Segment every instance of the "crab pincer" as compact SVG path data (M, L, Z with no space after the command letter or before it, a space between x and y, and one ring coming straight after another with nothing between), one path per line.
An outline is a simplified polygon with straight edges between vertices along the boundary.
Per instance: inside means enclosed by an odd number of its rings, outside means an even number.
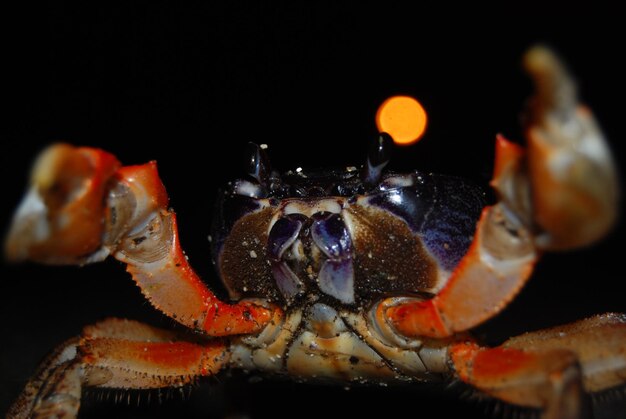
M444 338L470 329L498 313L517 293L528 279L539 256L543 251L569 249L591 244L606 234L614 224L617 217L618 184L615 166L608 146L590 110L578 103L575 84L556 55L541 45L528 51L524 60L525 67L535 81L536 93L529 104L526 130L527 150L498 135L496 143L496 162L492 184L500 202L485 209L478 223L474 241L442 290L432 299L404 300L398 303L389 300L377 305L376 317L379 322L386 323L403 336ZM585 416L584 391L601 391L616 384L610 379L602 380L610 371L623 370L626 326L623 315L608 314L573 324L564 332L559 328L527 334L498 348L482 348L475 344L460 343L451 347L451 359L461 379L499 398L513 403L542 409L546 418L576 418Z

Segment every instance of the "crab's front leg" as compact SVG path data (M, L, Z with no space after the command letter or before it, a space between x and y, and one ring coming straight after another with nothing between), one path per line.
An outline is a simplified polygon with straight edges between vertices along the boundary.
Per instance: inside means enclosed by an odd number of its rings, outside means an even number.
M244 301L234 304L221 302L204 284L190 266L180 247L175 214L168 209L168 198L153 162L142 165L122 167L114 156L101 150L75 147L61 144L52 146L42 153L33 168L30 190L16 213L5 246L7 257L13 260L28 259L51 264L82 264L100 261L110 254L127 264L128 270L144 294L155 307L185 326L215 336L250 333L258 331L271 319L271 309Z
M529 51L524 63L537 84L537 94L531 104L526 150L498 136L496 146L495 174L492 183L499 197L499 203L484 209L470 248L440 292L433 299L391 298L379 302L372 313L378 326L388 333L410 337L424 336L442 338L470 329L499 312L517 293L529 276L541 251L572 248L589 244L603 236L616 221L618 188L614 166L607 146L589 110L579 105L576 99L574 84L552 52L540 47ZM533 333L514 338L497 348L482 348L471 342L454 344L450 349L450 366L460 379L506 402L542 409L543 418L585 418L584 392L595 392L623 384L626 361L626 323L623 315L604 315L555 329Z
M493 206L485 208L478 224L472 245L439 294L430 300L387 299L376 307L376 316L379 323L388 325L405 336L445 337L472 328L499 312L517 293L529 276L541 251L579 247L591 243L606 234L616 220L618 188L614 165L607 145L589 110L578 103L574 83L556 57L544 47L537 47L527 52L525 66L536 82L537 92L531 103L526 150L498 136L496 147L496 162L493 184L500 201Z

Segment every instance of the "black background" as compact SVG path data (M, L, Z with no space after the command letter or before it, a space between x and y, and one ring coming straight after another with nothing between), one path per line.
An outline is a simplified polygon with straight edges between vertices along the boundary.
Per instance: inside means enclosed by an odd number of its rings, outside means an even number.
M521 141L520 114L531 87L518 65L524 49L537 42L546 42L562 54L579 80L583 99L593 108L610 141L619 165L624 168L624 63L620 63L624 31L604 16L518 13L477 20L418 14L409 9L356 4L295 6L203 4L173 5L77 6L58 1L46 7L4 13L2 101L2 151L0 159L3 193L0 219L5 229L24 188L30 163L40 149L54 140L106 148L128 165L155 159L179 217L182 243L195 269L213 285L216 280L209 261L207 238L216 188L240 174L243 144L251 140L268 144L276 168L358 165L363 163L367 142L376 132L373 116L379 104L389 95L401 93L418 97L429 113L430 123L423 142L397 153L391 165L396 171L421 170L462 175L486 186L492 169L494 135L499 132ZM0 411L5 411L43 355L66 338L78 334L82 326L113 315L169 326L171 322L149 307L118 262L80 268L43 268L35 265L3 266L0 283ZM417 415L424 411L482 417L489 405L459 402L449 393L442 396L409 389L320 387L262 380L261 384L247 383L247 377L219 377L194 390L190 404L176 401L137 407L87 402L85 411L91 416L218 416L242 414L257 417L271 415L337 416L367 414L374 405ZM618 246L625 236L623 221L609 238L593 248L543 257L532 280L504 313L479 328L478 334L495 343L508 336L606 311L626 311ZM619 410L602 409L600 417L620 417Z

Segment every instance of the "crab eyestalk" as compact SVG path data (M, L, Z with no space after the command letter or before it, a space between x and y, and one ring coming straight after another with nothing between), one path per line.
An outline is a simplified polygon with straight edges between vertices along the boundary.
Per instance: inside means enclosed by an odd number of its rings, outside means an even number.
M367 162L363 168L362 177L363 182L368 188L372 188L378 185L381 179L384 167L388 164L393 146L393 141L390 135L383 132L378 135L370 144L368 152Z
M86 147L76 148L66 144L55 144L42 152L33 166L28 192L14 215L12 224L5 243L5 254L8 261L19 262L27 259L50 264L65 264L82 263L95 254L100 248L105 227L103 202L108 181L121 165L114 156L101 150Z
M262 187L267 187L271 172L271 167L268 156L263 147L251 142L247 143L246 150L245 150L247 158L246 163L246 173L258 182Z

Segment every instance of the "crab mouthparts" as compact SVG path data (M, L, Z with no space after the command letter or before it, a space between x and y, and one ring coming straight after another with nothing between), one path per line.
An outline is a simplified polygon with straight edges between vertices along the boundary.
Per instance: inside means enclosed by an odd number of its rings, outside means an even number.
M355 302L354 289L354 271L352 253L352 241L347 227L339 214L327 212L317 212L310 217L300 214L288 214L276 221L269 233L268 244L273 276L280 291L287 302L291 303L298 296L304 294L311 283L315 283L319 290L345 304L351 304Z

